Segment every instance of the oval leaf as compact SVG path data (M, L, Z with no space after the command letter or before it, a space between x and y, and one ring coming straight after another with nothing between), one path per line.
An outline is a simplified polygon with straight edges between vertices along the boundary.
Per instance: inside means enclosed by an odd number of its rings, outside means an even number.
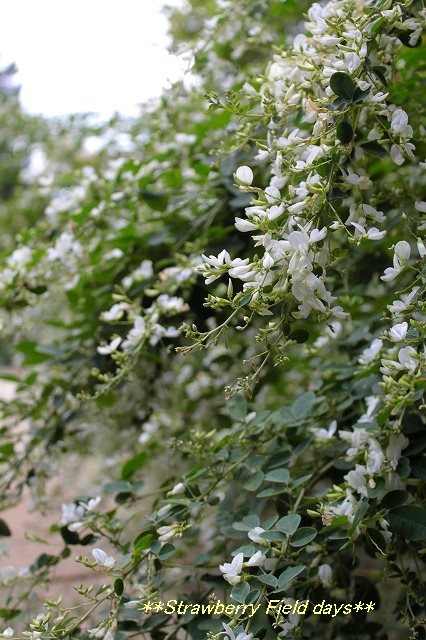
M340 141L344 144L348 144L352 141L354 133L353 129L350 123L346 121L342 121L337 126L337 136Z
M335 72L330 78L330 86L332 90L336 95L340 97L348 100L352 100L354 93L356 87L354 82L351 77L347 74L342 72Z
M289 535L293 535L297 529L299 525L302 517L298 514L290 514L278 520L275 526L278 530Z
M426 510L416 506L406 505L395 508L391 511L387 518L389 522L391 530L407 540L414 541L426 539Z
M316 537L318 532L315 528L311 527L302 527L296 531L292 538L290 542L291 546L296 547L301 547L306 545L312 541Z
M231 592L231 596L236 602L240 603L244 603L246 597L250 591L249 583L245 582L240 582L234 586Z
M287 569L279 576L278 583L278 587L277 591L286 588L289 583L306 568L304 566L300 565L301 566L291 567Z
M270 574L264 574L257 577L259 581L272 587L276 587L278 583L278 579L274 576Z
M265 479L267 481L275 483L287 483L290 477L290 474L287 468L283 468L281 469L277 469L273 470L266 474Z
M408 498L408 493L403 490L394 490L387 493L383 498L381 502L381 506L385 508L390 509L400 506L406 502Z

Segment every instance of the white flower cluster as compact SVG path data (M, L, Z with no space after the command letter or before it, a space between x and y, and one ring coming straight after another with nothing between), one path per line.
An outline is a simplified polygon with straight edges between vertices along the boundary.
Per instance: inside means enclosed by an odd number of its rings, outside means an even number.
M239 167L233 176L241 192L254 194L255 198L245 210L246 218L236 218L235 225L240 232L253 232L254 246L261 248L261 255L254 258L232 258L225 249L216 257L203 255L204 264L199 268L208 285L224 274L243 282L243 290L252 293L249 306L261 314L268 314L271 306L286 299L289 291L298 304L298 310L292 313L295 318L307 318L313 310L327 317L347 317L328 288L327 268L332 261L333 234L344 228L351 242L379 241L387 234L374 225L386 223L385 213L364 202L363 191L373 188L373 182L364 170L365 149L354 143L355 130L364 131L368 143L392 136L391 157L400 165L406 157L413 159L414 145L406 141L414 134L404 110L386 102L387 94L377 90L371 67L389 63L396 37L388 35L381 36L376 52L369 44L375 38L372 26L379 16L390 28L397 23L401 15L401 7L395 12L381 11L371 17L363 2L332 1L322 5L315 3L309 10L307 29L312 35L299 34L295 37L292 49L276 56L268 71L266 81L259 91L265 110L271 111L271 99L276 113L270 120L267 141L256 157L258 164L268 160L271 171L270 185L263 189L254 187L254 169L245 165ZM394 267L386 270L383 280L391 280L403 267L407 259L407 242L401 240L395 247ZM333 203L336 188L349 213L345 222ZM378 116L388 117L389 128L376 129ZM348 157L347 147L356 149L352 158L343 165L338 158ZM417 31L420 23L412 18L405 28Z

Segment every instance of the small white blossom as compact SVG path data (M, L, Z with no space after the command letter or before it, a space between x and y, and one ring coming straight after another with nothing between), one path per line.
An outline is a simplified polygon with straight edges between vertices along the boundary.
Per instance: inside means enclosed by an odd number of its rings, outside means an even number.
M111 568L115 566L116 561L113 556L108 556L106 552L99 548L92 549L92 554L94 558L99 565L107 568Z
M377 338L372 341L371 346L364 350L358 360L359 363L364 365L374 361L377 356L380 352L382 348L383 344L383 340Z
M367 471L366 467L362 465L356 464L355 470L352 470L347 474L344 477L348 484L360 494L367 497L367 488L366 477Z
M409 440L401 433L397 435L395 434L390 435L389 444L386 450L386 456L393 470L397 470L398 462L401 457L402 450L408 446Z
M248 535L249 539L253 541L253 542L260 543L265 542L263 538L261 538L260 534L264 533L265 531L262 527L258 526L259 527L255 527L249 531L247 535Z
M408 116L406 112L402 109L398 108L392 113L391 128L395 133L402 133L404 134L407 128L408 122Z
M403 322L401 323L393 326L389 331L389 336L392 341L399 341L403 340L406 336L408 328L408 324L407 322Z
M253 181L254 175L253 177L253 172L250 167L246 166L240 166L237 170L234 175L235 180L238 184L245 185L251 185Z
M332 577L332 570L329 564L323 564L318 567L318 575L321 581L322 585L326 588L331 583Z
M337 427L337 423L334 419L330 424L328 428L329 429L315 427L311 428L311 430L317 438L320 438L326 440L331 439L336 431Z
M174 486L170 492L170 495L176 495L180 493L185 490L185 486L184 483L180 482L175 485Z
M98 353L102 355L107 355L111 354L116 351L122 340L122 338L118 336L112 340L108 345L102 346L98 346L97 349Z
M398 353L398 359L403 368L407 369L409 372L413 373L417 370L419 362L418 361L418 355L416 351L413 347L409 346L400 349Z
M224 578L232 585L234 585L241 581L241 573L243 565L244 557L243 553L238 553L233 559L231 563L225 563L219 566L220 571L224 574Z
M177 536L177 530L179 526L179 525L175 523L176 524L162 526L157 529L157 532L159 536L158 539L162 542L166 542L172 539Z
M266 555L265 555L259 550L247 561L244 564L244 566L249 567L254 567L258 566L259 567L263 565L266 559Z

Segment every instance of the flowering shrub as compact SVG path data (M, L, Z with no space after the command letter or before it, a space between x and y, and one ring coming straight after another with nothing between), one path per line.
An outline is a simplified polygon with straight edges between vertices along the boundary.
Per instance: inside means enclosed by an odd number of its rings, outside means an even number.
M0 569L7 593L3 637L123 639L133 637L250 640L257 638L392 638L408 627L413 638L423 637L425 507L424 502L424 256L424 126L421 119L424 8L417 2L338 0L310 6L302 24L279 36L286 4L220 1L206 5L194 59L193 75L200 73L204 91L181 84L165 93L158 104L147 104L139 121L116 123L98 132L99 161L74 166L64 191L59 177L50 181L50 201L44 217L5 260L0 276L0 293L5 311L4 337L13 341L20 372L15 399L1 406L5 422L1 437L2 499L5 507L15 502L28 484L36 504L47 506L45 482L77 451L83 460L96 452L102 457L101 489L94 495L77 495L52 516L52 536L61 536L62 552L41 554L26 571ZM76 587L79 603L49 598L28 622L23 603L58 563L72 553L87 572L87 582ZM25 419L25 436L18 443L16 424ZM1 520L1 533L9 534L7 522ZM259 53L247 61L250 47ZM103 584L94 588L93 573Z

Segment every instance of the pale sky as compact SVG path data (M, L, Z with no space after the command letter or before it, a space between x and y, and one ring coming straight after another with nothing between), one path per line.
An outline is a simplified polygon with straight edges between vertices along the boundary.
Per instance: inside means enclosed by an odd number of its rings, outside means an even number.
M183 0L0 0L0 68L13 61L18 67L17 81L21 86L21 102L28 111L53 116L82 111L94 111L106 119L116 111L128 115L137 114L137 104L159 94L169 79L175 80L182 76L182 63L167 53L167 20L161 13L162 4L180 5Z

